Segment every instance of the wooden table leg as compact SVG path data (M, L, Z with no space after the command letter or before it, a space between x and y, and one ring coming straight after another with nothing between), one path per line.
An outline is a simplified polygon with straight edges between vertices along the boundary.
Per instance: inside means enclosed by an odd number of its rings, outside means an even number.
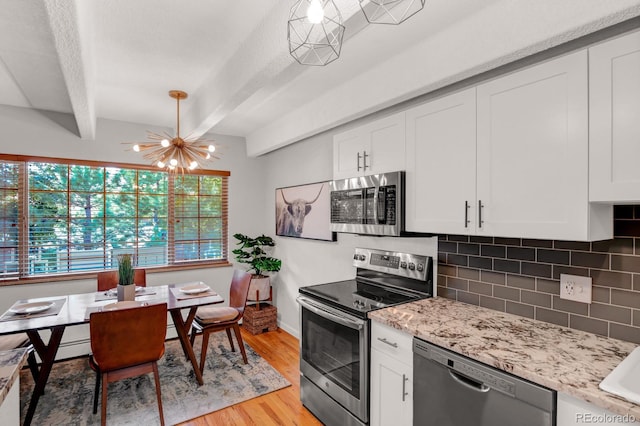
M183 350L191 362L198 384L203 386L203 378L198 365L193 348L190 343L188 334L196 312L196 307L190 309L186 322L182 317L181 313L179 309L171 310L170 312Z
M39 398L43 393L55 359L65 328L65 326L59 326L51 328L51 336L46 346L37 330L28 330L27 333L35 349L42 361L38 375L25 418L24 425L26 426L30 425L34 415Z

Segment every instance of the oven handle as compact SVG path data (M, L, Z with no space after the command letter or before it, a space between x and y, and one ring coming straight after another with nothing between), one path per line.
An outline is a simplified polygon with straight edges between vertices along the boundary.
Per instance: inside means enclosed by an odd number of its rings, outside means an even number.
M357 319L353 319L328 311L326 307L316 303L304 296L299 296L297 299L298 303L303 307L320 316L350 328L360 330L364 328L365 321Z

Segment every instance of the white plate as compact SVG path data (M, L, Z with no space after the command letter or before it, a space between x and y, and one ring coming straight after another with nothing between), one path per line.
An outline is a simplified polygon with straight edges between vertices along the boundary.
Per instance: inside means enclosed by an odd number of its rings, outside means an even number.
M205 292L210 290L210 287L202 283L198 283L198 284L187 285L183 287L179 288L180 292L187 294L197 294Z
M145 302L135 301L122 301L120 302L112 303L104 306L102 309L104 311L110 311L122 309L126 309L145 305Z
M32 314L42 312L47 310L51 308L54 304L53 302L33 302L31 303L23 303L15 306L9 309L10 312L21 315L26 314Z

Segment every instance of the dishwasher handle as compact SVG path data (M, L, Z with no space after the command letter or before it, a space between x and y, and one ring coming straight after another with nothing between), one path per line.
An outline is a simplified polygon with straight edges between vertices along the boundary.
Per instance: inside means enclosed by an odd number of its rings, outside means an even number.
M455 381L464 386L474 391L484 393L488 392L491 388L483 383L473 380L454 371L449 368L449 374Z

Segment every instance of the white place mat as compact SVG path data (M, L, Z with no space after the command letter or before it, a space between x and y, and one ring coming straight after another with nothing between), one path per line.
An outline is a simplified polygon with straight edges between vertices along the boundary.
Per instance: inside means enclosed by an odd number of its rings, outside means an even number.
M170 289L175 298L178 300L190 299L195 298L216 296L217 294L216 292L210 289L208 291L200 293L192 294L183 293L180 288L197 284L206 285L202 282L189 282L180 284L175 287Z
M66 298L50 300L54 305L50 308L45 311L31 314L18 314L11 312L8 310L0 317L0 321L7 321L29 319L37 318L41 317L57 315L61 310L66 301ZM20 300L15 302L10 309L20 304L29 303L25 300Z

